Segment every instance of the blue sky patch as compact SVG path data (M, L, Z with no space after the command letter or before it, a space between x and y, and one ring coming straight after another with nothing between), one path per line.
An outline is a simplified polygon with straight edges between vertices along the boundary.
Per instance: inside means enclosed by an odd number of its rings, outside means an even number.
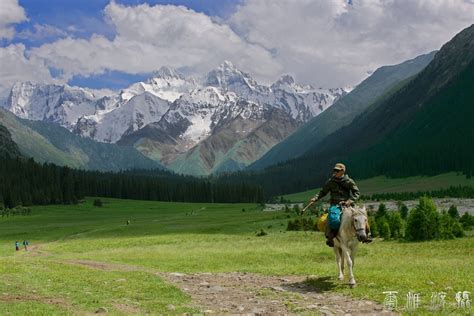
M77 86L90 88L97 89L101 89L105 88L115 90L119 90L127 87L131 84L136 82L143 81L151 77L152 73L140 74L131 74L119 71L113 71L107 70L104 74L88 76L76 75L67 83L72 86Z

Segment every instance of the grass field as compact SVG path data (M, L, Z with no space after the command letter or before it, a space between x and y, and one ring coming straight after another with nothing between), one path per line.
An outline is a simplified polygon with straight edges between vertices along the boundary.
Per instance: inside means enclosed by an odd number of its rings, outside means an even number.
M431 292L446 291L449 304L455 303L454 296L457 291L474 291L474 236L455 240L418 243L384 242L378 241L369 245L361 245L357 258L356 272L358 287L351 289L335 280L336 268L331 248L325 247L323 233L286 232L287 214L280 212L262 212L259 206L248 204L191 204L105 199L103 208L92 207L92 199L78 205L33 207L32 216L0 218L0 314L28 315L35 314L81 314L94 313L99 307L106 307L111 314L148 313L153 314L170 313L168 307L171 303L175 308L171 313L200 312L196 308L190 307L191 298L159 277L154 272L251 272L267 275L314 275L318 278L331 277L331 291L379 302L384 300L383 291L394 290L401 292L400 305L408 291L421 292L422 304L428 304ZM100 270L73 264L79 260L87 260L112 264L121 264L140 268L125 270ZM29 240L31 249L27 252L14 250L14 240ZM269 235L256 238L256 232L263 228Z
M430 177L420 176L404 178L389 178L382 176L356 181L362 195L370 195L380 193L415 192L420 191L429 191L443 189L453 186L474 186L474 178L468 179L464 176L453 172ZM306 202L318 192L319 192L320 188L316 188L311 190L292 194L284 195L283 198L292 202Z

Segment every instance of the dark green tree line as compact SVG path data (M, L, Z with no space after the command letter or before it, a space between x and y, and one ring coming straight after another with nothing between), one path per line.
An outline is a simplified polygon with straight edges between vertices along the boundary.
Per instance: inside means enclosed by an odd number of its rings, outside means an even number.
M12 208L18 205L71 204L87 196L96 196L126 199L152 200L182 202L215 202L236 203L247 202L254 203L263 201L263 193L261 187L243 182L232 184L222 183L214 179L202 179L178 175L163 171L151 171L146 175L141 171L130 171L118 173L110 173L76 170L66 167L61 167L51 164L38 164L33 159L13 158L0 158L0 206Z

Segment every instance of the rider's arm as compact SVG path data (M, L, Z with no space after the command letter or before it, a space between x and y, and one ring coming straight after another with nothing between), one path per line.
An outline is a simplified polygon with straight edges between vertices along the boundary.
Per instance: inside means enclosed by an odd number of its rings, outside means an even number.
M349 182L351 195L351 199L347 199L349 200L345 201L345 205L351 205L360 198L360 191L356 184L355 185L355 181L351 179Z
M358 187L355 182L351 178L350 185L351 185L350 188L352 196L351 202L354 202L358 200L360 196L360 191Z
M325 185L323 187L318 194L315 195L311 201L314 203L319 200L321 199L329 193L330 187L329 185L330 181L327 181Z

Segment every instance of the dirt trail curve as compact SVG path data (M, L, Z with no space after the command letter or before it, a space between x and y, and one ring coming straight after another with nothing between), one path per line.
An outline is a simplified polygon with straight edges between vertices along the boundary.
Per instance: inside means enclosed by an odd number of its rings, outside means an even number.
M291 276L279 277L237 272L229 273L198 273L190 274L157 272L152 270L139 267L119 264L114 264L85 260L71 260L66 263L104 270L141 271L155 274L170 283L176 286L192 297L192 306L197 308L206 314L238 314L257 315L280 314L308 314L331 315L395 315L383 310L382 306L371 301L354 299L349 297L329 292L334 285L329 277L307 279L301 276ZM169 306L171 314L174 306Z

